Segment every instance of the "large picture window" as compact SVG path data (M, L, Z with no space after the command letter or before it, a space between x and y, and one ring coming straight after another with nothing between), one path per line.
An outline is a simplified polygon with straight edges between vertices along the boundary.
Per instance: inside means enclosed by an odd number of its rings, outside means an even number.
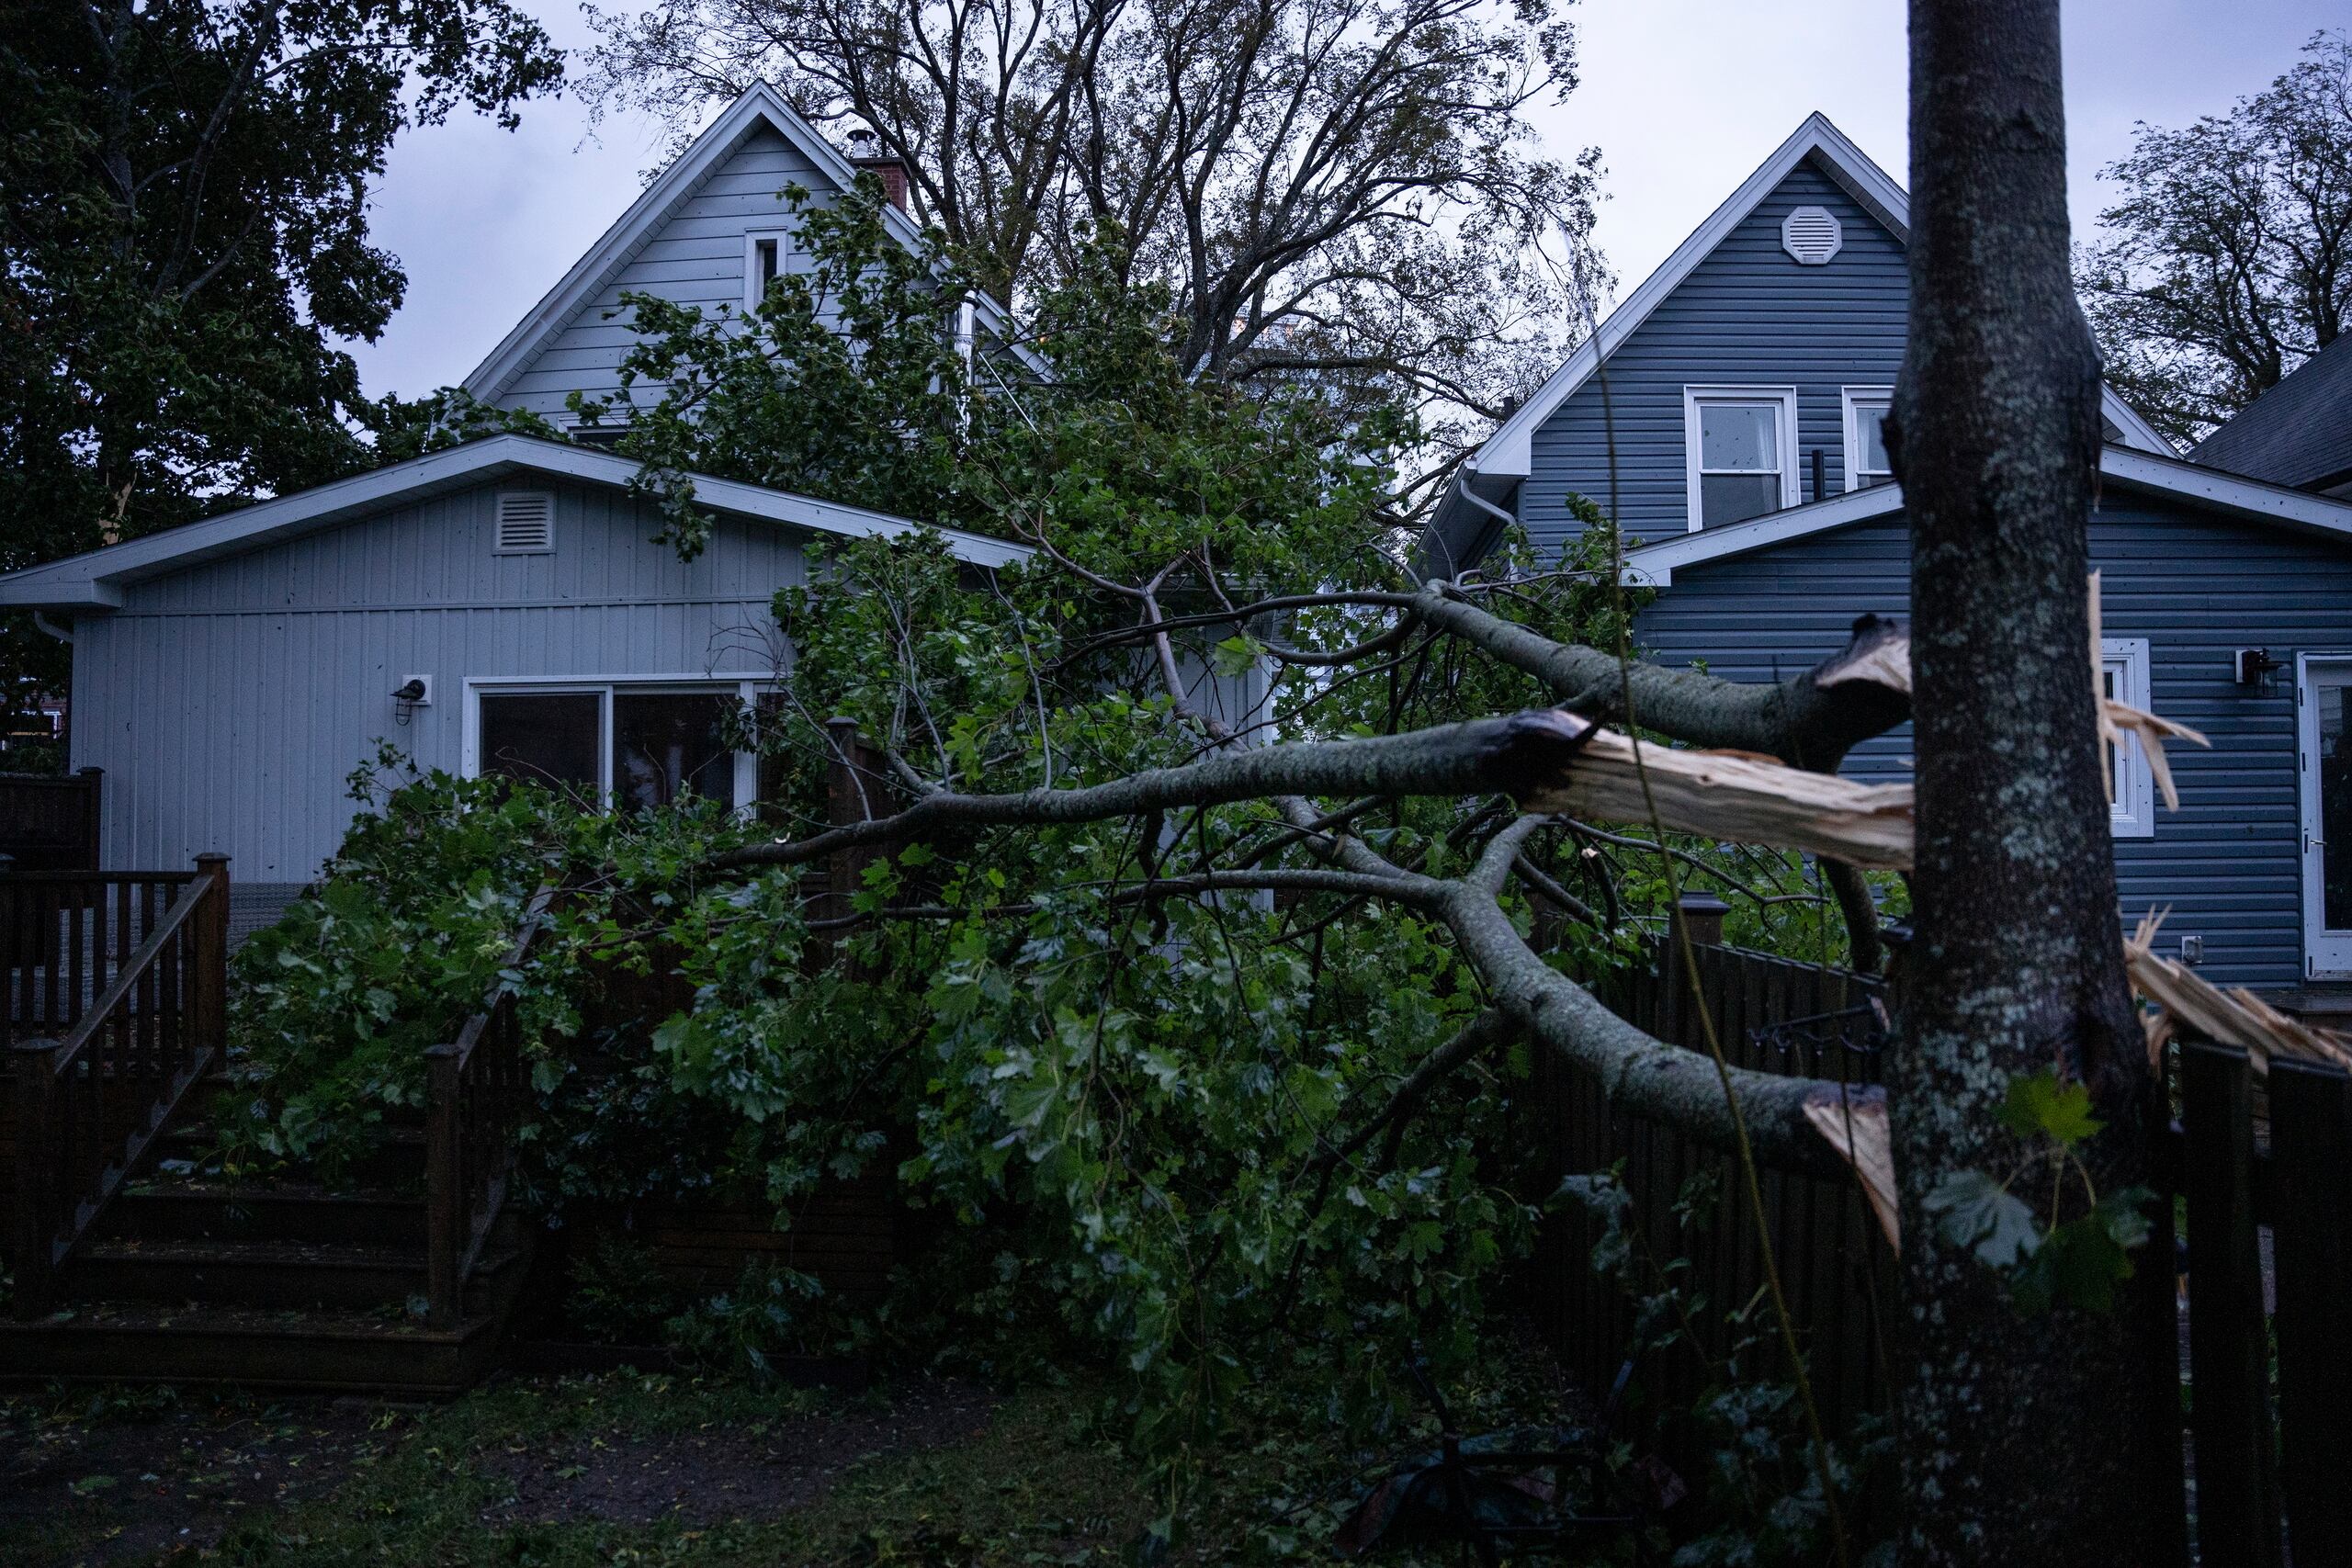
M608 804L624 812L672 805L691 796L734 807L749 805L756 794L756 762L731 746L739 709L755 701L757 683L744 681L527 682L475 681L467 682L472 704L466 770L473 775L525 778L572 794L584 804Z
M1686 461L1690 527L1693 530L1724 526L1798 504L1794 429L1796 413L1793 388L1687 387L1686 391Z

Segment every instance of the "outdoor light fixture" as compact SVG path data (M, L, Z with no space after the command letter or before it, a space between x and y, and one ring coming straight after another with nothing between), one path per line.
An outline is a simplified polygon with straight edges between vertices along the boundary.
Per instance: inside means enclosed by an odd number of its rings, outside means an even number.
M2283 668L2283 662L2268 654L2266 649L2239 649L2233 651L2233 678L2236 683L2243 685L2259 685L2267 674Z
M412 675L390 694L395 705L395 723L404 726L409 723L414 709L431 705L431 677L427 675Z

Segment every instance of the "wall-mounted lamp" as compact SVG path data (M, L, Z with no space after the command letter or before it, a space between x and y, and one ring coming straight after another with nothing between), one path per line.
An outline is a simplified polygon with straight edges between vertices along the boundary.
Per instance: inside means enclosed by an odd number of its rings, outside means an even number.
M2240 685L2257 685L2263 683L2266 676L2283 668L2283 661L2274 658L2264 649L2239 649L2233 651L2233 680Z
M395 705L395 723L403 726L409 725L414 709L431 705L431 677L427 675L413 675L390 694Z

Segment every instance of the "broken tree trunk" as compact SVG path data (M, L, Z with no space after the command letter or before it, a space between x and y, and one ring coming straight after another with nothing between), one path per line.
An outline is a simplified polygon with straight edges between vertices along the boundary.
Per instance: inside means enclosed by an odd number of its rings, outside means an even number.
M2109 1129L2086 1147L2102 1192L2145 1179L2152 1082L2126 980L2093 694L2085 677L2086 530L2100 440L2098 362L2069 282L2058 0L1914 0L1910 8L1912 204L1909 335L1891 433L1912 530L1918 839L1914 885L1917 935L1889 1079L1894 1162L1901 1181L1905 1337L1901 1404L1907 1564L2178 1563L2184 1556L2177 1388L2171 1371L2172 1289L2159 1235L2110 1318L2064 1308L2027 1320L2006 1301L2001 1278L1938 1234L1920 1200L1950 1174L2013 1169L2021 1147L1996 1115L2011 1080L2052 1067L2087 1084Z

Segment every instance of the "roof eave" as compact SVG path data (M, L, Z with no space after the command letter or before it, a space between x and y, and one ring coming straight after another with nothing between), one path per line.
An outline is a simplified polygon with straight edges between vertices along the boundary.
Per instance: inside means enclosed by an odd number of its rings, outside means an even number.
M407 502L526 472L620 489L639 471L639 464L616 455L519 435L503 434L153 535L0 577L0 605L30 608L109 609L121 605L121 586L364 517ZM841 537L897 536L922 526L913 520L711 476L690 475L698 503L727 515ZM958 560L992 570L1028 559L1033 553L1025 547L960 529L938 528Z

